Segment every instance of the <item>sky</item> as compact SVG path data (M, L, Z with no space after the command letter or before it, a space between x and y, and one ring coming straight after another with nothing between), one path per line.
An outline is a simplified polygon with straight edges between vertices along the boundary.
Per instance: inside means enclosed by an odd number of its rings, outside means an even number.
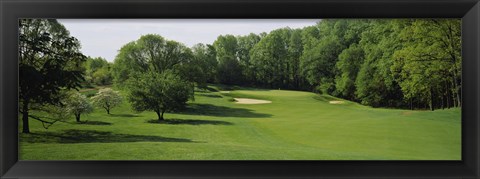
M258 34L264 32L269 32L272 30L285 27L296 28L300 28L313 25L320 20L317 19L57 19L70 31L70 35L78 39L82 45L81 50L84 55L94 57L103 57L108 61L112 62L117 54L119 49L127 43L139 39L141 35L150 34L158 34L169 40L174 40L190 47L198 43L212 44L219 35L224 35L228 34L237 35L246 35L250 33Z

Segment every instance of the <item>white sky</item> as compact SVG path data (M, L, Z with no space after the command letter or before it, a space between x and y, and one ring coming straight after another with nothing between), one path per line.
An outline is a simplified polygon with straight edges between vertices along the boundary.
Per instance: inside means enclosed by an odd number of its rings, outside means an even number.
M81 50L85 55L93 57L103 57L109 61L113 61L119 50L126 43L139 39L141 35L150 34L158 34L169 40L174 40L182 43L189 47L197 43L212 44L216 38L220 35L230 34L235 35L246 35L250 33L258 34L262 32L269 32L272 30L285 27L295 28L299 28L313 25L320 20L317 19L58 19L70 32L70 34L80 40L82 46Z

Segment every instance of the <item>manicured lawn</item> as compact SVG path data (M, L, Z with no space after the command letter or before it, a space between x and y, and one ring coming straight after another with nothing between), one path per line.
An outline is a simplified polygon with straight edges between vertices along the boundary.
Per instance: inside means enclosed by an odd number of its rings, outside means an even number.
M417 111L373 108L346 101L342 104L329 104L333 100L342 100L307 92L280 90L241 89L228 92L214 90L201 92L196 92L195 101L189 103L187 110L182 112L165 114L167 122L158 124L155 112L134 113L126 101L119 107L112 110L110 115L100 108L96 108L94 113L82 117L83 124L76 124L72 118L68 123L57 123L46 130L35 120L30 120L32 134L20 134L20 160L265 160L402 160L461 160L461 110L457 108L433 111ZM262 99L273 101L268 104L238 104L232 101L233 97Z

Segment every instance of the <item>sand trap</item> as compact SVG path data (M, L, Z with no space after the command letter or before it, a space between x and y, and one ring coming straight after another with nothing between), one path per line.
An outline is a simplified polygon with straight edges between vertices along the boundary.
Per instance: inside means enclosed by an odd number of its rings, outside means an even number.
M220 91L220 93L230 93L230 91Z
M330 104L344 104L344 101L329 101Z
M271 101L265 100L252 99L246 98L234 98L236 102L236 103L241 104L262 104L271 103Z

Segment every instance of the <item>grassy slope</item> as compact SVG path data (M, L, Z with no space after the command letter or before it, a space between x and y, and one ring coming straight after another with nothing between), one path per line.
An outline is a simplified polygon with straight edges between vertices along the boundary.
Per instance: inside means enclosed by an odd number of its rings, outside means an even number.
M46 130L37 121L31 120L32 135L20 134L20 159L25 160L42 160L46 159L67 160L153 160L164 159L169 160L186 159L212 160L289 159L356 160L410 159L457 160L461 159L461 120L460 109L438 110L434 112L371 108L350 102L343 104L329 104L328 100L313 93L281 90L250 90L237 90L230 93L210 92L196 93L196 99L185 112L164 115L170 122L166 124L150 123L156 116L153 112L133 113L126 102L120 107L112 110L112 115L107 115L105 111L98 109L94 113L81 117L87 124L59 123ZM272 104L259 104L253 105L237 104L230 101L231 97L251 97L272 100Z

